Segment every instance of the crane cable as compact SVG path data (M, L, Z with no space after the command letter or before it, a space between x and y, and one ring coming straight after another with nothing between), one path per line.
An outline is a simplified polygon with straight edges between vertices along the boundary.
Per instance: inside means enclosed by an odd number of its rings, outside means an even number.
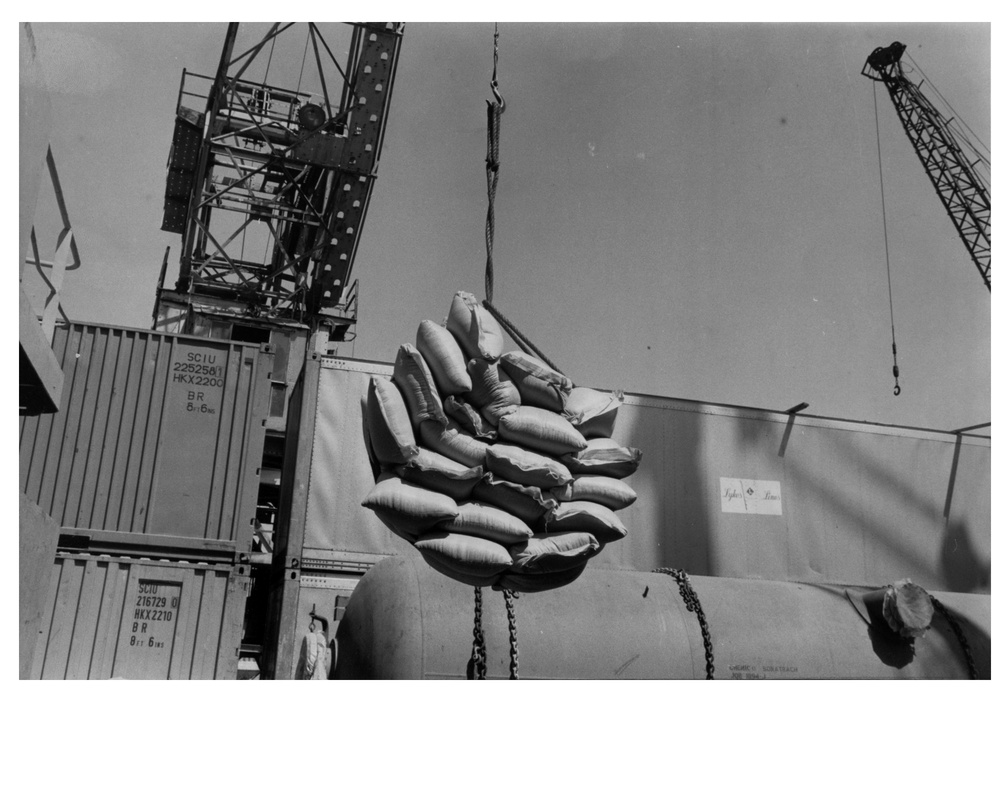
M264 77L261 83L266 86L268 81L269 71L271 64L274 52L275 44L277 36L273 36L271 40L271 46L268 59L265 70Z
M488 204L486 226L486 241L487 257L485 281L486 300L492 304L494 287L493 246L495 227L494 206L499 175L499 152L500 118L506 106L505 102L499 91L497 76L499 49L499 38L498 23L495 23L493 58L493 75L490 85L496 101L487 101L488 109L488 148L486 162Z
M485 229L487 257L485 276L485 299L483 304L511 336L522 350L536 356L557 372L562 372L539 348L502 313L493 304L494 284L493 248L495 229L495 218L494 211L499 173L500 116L506 108L506 103L500 92L498 83L499 37L498 23L495 22L493 56L493 72L490 85L495 101L487 101L488 109L488 142L486 164L488 209Z
M301 85L304 72L304 66L308 51L309 39L308 34L305 39L302 61L300 67L300 71L295 93L297 99L301 89Z
M488 207L485 232L487 255L485 281L486 299L484 304L520 343L526 339L492 304L494 287L493 244L495 229L494 207L499 174L499 151L500 117L507 106L499 90L497 75L499 52L499 25L495 22L493 56L493 72L490 85L495 101L488 101L488 146L486 162ZM482 626L482 589L478 585L475 589L475 607L473 652L469 662L468 675L469 679L486 679L486 649ZM517 593L505 588L503 592L507 614L510 640L510 679L518 680L518 653L515 615L513 601Z
M876 136L878 157L884 240L885 244L887 278L889 299L890 322L892 341L893 367L893 375L895 380L894 395L898 396L901 391L899 384L899 370L897 362L897 347L895 338L893 304L892 300L891 279L885 203L885 199L879 129L878 121L876 85L873 81L873 96L875 107Z
M968 131L984 149L986 154L990 154L990 147L985 143L965 121L951 105L945 97L917 63L910 53L905 54L913 67L919 74L922 81L926 81L943 104L947 107L949 111L961 124L962 128ZM989 160L965 137L970 147L983 161L989 165Z

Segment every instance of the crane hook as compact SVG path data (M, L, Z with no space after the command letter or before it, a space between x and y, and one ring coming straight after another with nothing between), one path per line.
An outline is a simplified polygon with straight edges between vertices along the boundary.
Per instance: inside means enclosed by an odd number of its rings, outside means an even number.
M893 392L894 396L899 396L901 389L898 380L900 372L896 361L897 353L895 340L893 335L893 339L892 348L894 365L893 363L892 373L895 380L895 386Z
M501 94L500 94L497 81L493 79L490 84L492 92L497 102L500 113L502 113L505 109L505 101Z

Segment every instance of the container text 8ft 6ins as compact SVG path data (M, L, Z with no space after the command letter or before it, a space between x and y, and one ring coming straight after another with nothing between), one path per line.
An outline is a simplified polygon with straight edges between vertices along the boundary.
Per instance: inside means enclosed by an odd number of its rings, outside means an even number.
M273 354L267 346L78 323L57 330L53 345L65 375L59 413L20 421L20 486L22 494L60 527L59 547L47 589L47 600L37 626L31 676L38 678L236 678L250 574L249 564L267 417Z
M235 678L245 603L249 579L246 566L177 563L106 556L60 554L57 558L41 633L37 639L31 677L37 679L216 679Z
M249 551L267 414L268 376L273 356L266 347L105 326L75 323L57 330L53 347L64 369L64 391L58 414L22 419L20 441L20 489L66 531L138 533L161 536L165 545L178 536L186 545L219 547L240 552Z

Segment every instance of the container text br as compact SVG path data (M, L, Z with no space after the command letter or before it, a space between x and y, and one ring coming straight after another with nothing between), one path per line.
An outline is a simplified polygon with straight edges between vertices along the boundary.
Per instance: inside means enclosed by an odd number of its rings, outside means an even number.
M782 515L781 489L779 481L773 481L720 477L721 511L730 513L775 515Z

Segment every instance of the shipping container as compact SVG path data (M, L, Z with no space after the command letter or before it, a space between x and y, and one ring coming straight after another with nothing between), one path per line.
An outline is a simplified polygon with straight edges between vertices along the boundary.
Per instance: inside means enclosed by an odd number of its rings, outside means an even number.
M276 579L272 587L270 612L267 620L271 626L265 662L262 671L264 677L271 679L302 679L304 669L304 641L308 632L314 628L325 633L330 646L329 667L331 672L336 660L336 635L352 594L365 571L352 564L348 567L322 562L307 562L304 567L273 571Z
M304 557L303 547L308 491L308 483L316 434L317 400L322 358L318 353L307 355L306 365L289 396L289 410L280 501L280 516L273 554L263 677L278 679L302 678L303 642L310 625L324 620L331 643L352 590L372 562L326 558L327 553L312 553L312 557ZM335 656L331 651L331 667Z
M249 567L241 565L187 563L97 555L58 553L48 599L38 634L32 666L32 679L236 679L244 609L249 585Z
M59 536L59 527L33 503L21 494L19 503L19 679L30 678L36 637L42 623Z
M907 577L929 590L984 593L990 589L990 438L644 395L627 395L618 415L613 438L642 451L642 463L628 481L638 494L637 502L618 513L630 533L606 547L599 557L600 566L639 570L677 566L697 575L879 586ZM306 365L317 373L308 385L315 397L304 397L295 479L299 492L294 505L305 507L287 533L291 555L307 562L350 565L364 571L384 557L407 552L411 546L391 533L361 502L375 483L362 438L361 404L371 375L391 376L391 365L340 358L325 358Z
M169 542L198 542L242 553L250 550L270 393L269 375L273 358L269 347L92 324L74 323L57 330L53 346L65 374L59 413L36 418L22 418L20 429L20 489L67 532L95 537L97 531L169 536Z
M363 573L385 556L398 554L410 546L391 533L374 515L360 505L375 483L362 435L361 401L366 395L371 376L392 377L392 365L368 361L327 357L307 366L319 369L315 384L315 399L303 398L313 406L313 412L302 419L313 423L311 431L299 431L300 441L308 440L309 458L305 481L304 508L300 535L302 563L338 565L342 568L356 568Z
M299 575L297 612L295 616L295 627L292 633L294 659L290 666L290 676L301 680L305 675L305 655L304 643L307 633L313 628L324 633L331 648L327 662L329 678L336 659L336 636L351 596L359 581L360 576L339 575L319 572L304 571Z
M192 306L187 295L161 291L153 327L157 331L178 334L184 334L216 340L229 340L270 345L274 354L267 426L271 431L284 431L286 422L287 399L300 373L304 360L310 333L307 325L286 320L271 320L249 316L245 303L237 303L217 298L202 297ZM172 302L168 298L183 298L183 303Z

